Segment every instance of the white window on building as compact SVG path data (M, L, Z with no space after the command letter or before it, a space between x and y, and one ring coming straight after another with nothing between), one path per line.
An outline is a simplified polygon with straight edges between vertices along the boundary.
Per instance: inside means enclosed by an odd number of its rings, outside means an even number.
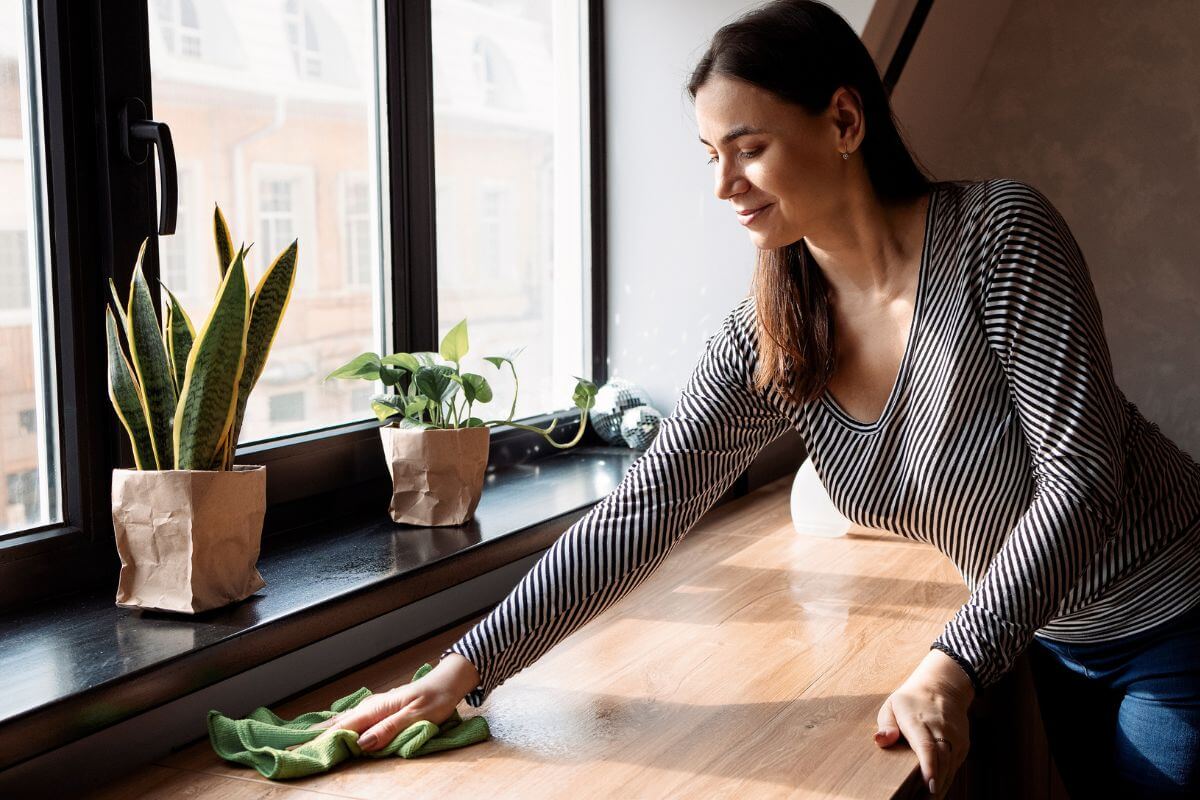
M186 295L192 290L190 278L197 262L197 250L207 243L201 238L194 235L200 210L194 207L194 173L189 169L180 168L177 172L178 197L176 230L173 235L158 237L161 280L171 292L178 296ZM203 248L203 256L209 256L212 251L211 246Z
M200 59L203 55L201 28L195 0L153 0L161 33L167 50L174 54L189 58Z
M480 187L478 215L479 274L491 280L513 281L518 278L519 271L515 262L516 254L511 246L513 229L512 216L513 206L510 188L502 184L486 183Z
M255 166L255 236L245 243L254 243L247 260L251 276L261 275L279 253L303 232L303 253L298 264L294 292L311 292L317 287L318 249L315 233L317 229L315 209L315 180L313 167L303 165L282 165L260 164Z
M28 249L28 236L26 230L2 230L0 234L0 310L21 310L30 308L30 295Z
M354 288L370 288L375 269L374 258L375 249L372 237L370 193L366 175L359 173L342 173L342 231L344 246L343 250L346 270L346 286Z
M292 391L269 396L269 422L276 423L297 422L305 419L305 395L303 391Z
M292 52L297 74L307 78L321 78L323 73L323 60L319 43L319 35L311 11L306 8L303 0L286 0L285 11L285 24L289 46Z
M480 38L475 41L472 55L475 75L486 105L498 108L514 110L521 108L520 95L514 71L506 55L495 42L487 38Z

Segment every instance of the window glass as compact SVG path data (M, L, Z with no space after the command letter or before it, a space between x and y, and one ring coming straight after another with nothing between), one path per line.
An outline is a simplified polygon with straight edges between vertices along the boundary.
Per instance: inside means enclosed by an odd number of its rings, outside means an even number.
M584 190L586 111L586 40L584 4L575 0L433 0L432 9L437 216L438 308L440 335L466 317L471 347L465 365L491 380L496 398L480 410L490 418L506 417L513 398L513 381L507 367L501 373L481 358L524 348L515 361L520 382L516 418L572 407L573 375L587 376L589 319L586 312L588 207Z
M46 304L47 276L45 251L43 154L41 148L37 55L29 49L36 40L30 0L0 0L0 187L0 289L0 417L0 535L61 520L56 460L57 436L53 349Z
M178 295L196 326L205 320L219 278L210 231L214 203L220 203L236 242L253 243L248 262L252 288L274 257L294 239L300 239L297 281L279 334L247 409L240 444L374 417L355 382L321 379L360 352L386 349L380 201L377 6L368 0L150 0L150 41L155 118L170 124L180 169L180 207L177 234L161 238L161 272L168 287ZM185 51L181 43L185 31L197 41Z

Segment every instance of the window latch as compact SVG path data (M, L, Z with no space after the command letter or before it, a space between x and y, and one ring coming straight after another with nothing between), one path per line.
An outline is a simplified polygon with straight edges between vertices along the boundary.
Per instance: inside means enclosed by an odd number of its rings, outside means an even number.
M146 105L138 98L130 98L120 112L120 140L122 152L133 164L143 164L148 159L150 146L155 147L157 172L159 177L160 191L158 221L158 235L169 235L175 233L178 199L176 162L170 129L166 123L147 119Z

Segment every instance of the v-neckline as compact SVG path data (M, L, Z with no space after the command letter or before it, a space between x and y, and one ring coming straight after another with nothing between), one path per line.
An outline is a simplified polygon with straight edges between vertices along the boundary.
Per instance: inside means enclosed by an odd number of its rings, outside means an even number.
M888 420L897 401L910 368L910 362L920 328L930 262L936 208L939 191L935 186L930 195L926 215L922 250L918 268L917 284L914 299L914 308L903 356L890 392L878 419L869 423L858 420L846 412L835 399L827 386L822 392L821 402L836 420L856 432L867 433L876 431Z

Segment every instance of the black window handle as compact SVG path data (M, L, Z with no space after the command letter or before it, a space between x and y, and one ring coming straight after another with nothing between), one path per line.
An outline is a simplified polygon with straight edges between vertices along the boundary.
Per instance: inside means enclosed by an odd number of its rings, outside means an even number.
M147 119L146 105L138 98L131 98L120 111L120 132L122 153L135 164L145 163L150 145L155 147L161 192L158 219L158 235L169 235L175 233L178 199L176 162L170 129L166 123Z

